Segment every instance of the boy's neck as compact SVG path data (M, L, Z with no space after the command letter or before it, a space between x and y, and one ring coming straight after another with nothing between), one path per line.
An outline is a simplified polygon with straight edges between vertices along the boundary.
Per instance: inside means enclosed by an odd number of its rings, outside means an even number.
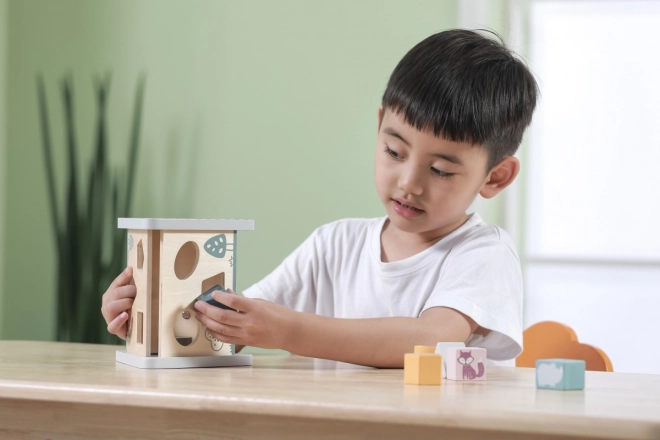
M429 248L460 227L469 219L469 215L465 214L461 219L445 229L439 232L437 235L425 236L421 234L405 232L395 227L388 218L386 219L381 232L380 239L381 248L380 257L381 261L386 263L400 261L415 255Z

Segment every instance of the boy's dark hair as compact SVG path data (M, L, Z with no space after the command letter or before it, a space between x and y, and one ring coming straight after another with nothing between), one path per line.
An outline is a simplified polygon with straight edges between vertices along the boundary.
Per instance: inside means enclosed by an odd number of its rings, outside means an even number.
M488 154L488 172L505 157L514 155L521 142L524 131L530 123L536 105L538 86L533 76L524 63L513 55L503 44L473 31L456 29L441 32L428 37L414 47L406 54L393 71L382 99L383 113L387 109L403 116L406 122L420 131L431 131L436 135L455 142L466 142L484 147Z

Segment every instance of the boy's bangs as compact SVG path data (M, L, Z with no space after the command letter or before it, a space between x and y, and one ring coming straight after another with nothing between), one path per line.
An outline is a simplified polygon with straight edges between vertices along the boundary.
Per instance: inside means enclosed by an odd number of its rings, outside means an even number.
M436 136L455 142L462 142L485 147L489 155L489 169L506 156L515 154L525 129L529 125L536 103L538 87L532 74L520 60L502 44L471 31L461 30L451 30L436 34L422 41L407 53L393 71L382 99L383 110L389 110L403 117L405 122L420 131L432 132Z
M487 136L475 134L476 118L470 115L469 104L464 108L460 108L440 102L436 105L427 101L401 93L388 102L383 102L383 107L403 118L406 123L420 131L431 132L437 137L454 142L465 142L476 146L484 144L487 140Z

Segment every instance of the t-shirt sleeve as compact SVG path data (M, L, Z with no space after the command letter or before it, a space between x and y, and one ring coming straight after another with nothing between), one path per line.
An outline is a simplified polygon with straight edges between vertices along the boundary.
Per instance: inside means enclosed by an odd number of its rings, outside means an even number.
M320 244L318 228L299 246L288 256L282 262L279 266L263 279L242 292L246 297L262 299L277 303L299 312L316 312L316 289L315 282L318 278L320 263Z
M522 321L523 285L520 264L516 252L506 243L492 236L487 238L479 238L457 246L448 256L443 267L438 283L423 307L422 311L434 307L447 307L457 310L470 317L481 327L491 331L485 336L474 334L466 341L466 345L487 348L488 358L497 361L513 359L522 351Z

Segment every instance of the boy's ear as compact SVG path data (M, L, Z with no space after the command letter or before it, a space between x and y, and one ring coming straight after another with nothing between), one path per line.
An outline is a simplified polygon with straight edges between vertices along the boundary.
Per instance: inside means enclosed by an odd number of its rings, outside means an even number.
M487 199L495 196L513 182L520 170L520 164L517 158L511 156L507 156L490 171L479 193L483 197Z
M380 130L380 128L382 121L383 113L383 109L382 105L383 104L379 105L377 112L378 124L378 129L377 134Z

